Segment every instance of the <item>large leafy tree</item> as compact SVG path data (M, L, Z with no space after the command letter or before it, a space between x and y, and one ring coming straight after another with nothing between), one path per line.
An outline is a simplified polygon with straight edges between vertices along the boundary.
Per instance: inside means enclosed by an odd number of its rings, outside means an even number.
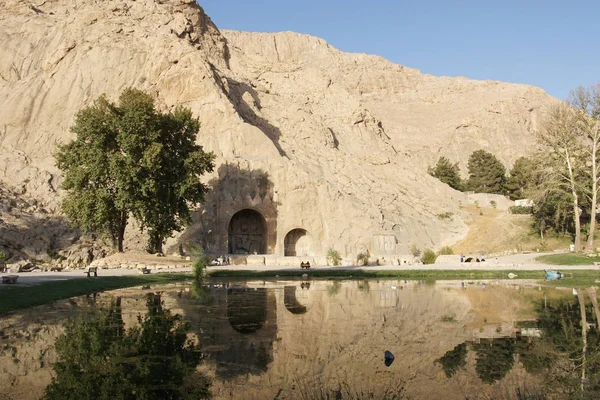
M139 90L127 89L120 95L118 107L102 97L90 107L84 109L78 114L73 130L77 135L76 140L59 148L57 155L58 165L66 174L64 187L67 191L64 207L65 213L86 232L97 231L109 233L117 249L123 251L123 239L128 216L132 214L149 234L149 251L161 251L164 239L190 222L190 208L203 201L208 187L199 180L202 174L212 171L214 164L214 155L206 152L194 142L200 125L189 109L177 108L174 112L164 113L157 112L151 96Z
M115 107L102 95L92 106L84 108L77 114L75 123L71 130L77 135L77 139L65 145L59 146L56 154L57 166L66 173L62 187L68 192L63 202L63 210L73 223L78 226L86 233L91 231L109 234L115 247L122 251L124 234L128 216L128 201L122 189L124 183L119 173L115 173L124 155L120 152L118 141L117 116Z
M466 184L468 190L483 193L493 193L502 194L504 189L506 169L502 163L492 154L484 150L476 150L470 156L468 162L469 177Z
M462 190L462 183L460 175L460 171L459 167L457 163L452 164L448 158L444 157L440 157L437 162L435 166L428 169L428 173L433 176L437 178L441 181L447 184L451 187L457 190Z

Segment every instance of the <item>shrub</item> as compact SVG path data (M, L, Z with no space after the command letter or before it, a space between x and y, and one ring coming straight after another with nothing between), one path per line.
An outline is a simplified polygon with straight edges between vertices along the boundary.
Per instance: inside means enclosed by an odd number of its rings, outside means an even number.
M338 251L332 248L330 248L327 253L327 258L329 263L330 262L333 266L337 266L341 265L342 258L341 257Z
M497 204L495 200L491 200L490 203L491 207L495 209L497 206Z
M509 212L512 214L533 214L533 208L528 206L512 206L510 207L509 208Z
M1 263L7 260L7 258L8 258L6 253L5 252L0 250L0 263Z
M357 255L357 264L363 266L368 265L370 254L368 250L366 252L362 252Z
M449 212L447 212L443 213L437 214L437 217L442 220L448 219L446 220L451 220L453 216L453 213Z
M423 253L423 259L422 257L423 264L434 264L437 257L435 253L430 249L425 249L425 250Z
M438 255L453 255L454 253L452 248L448 246L444 246L439 250Z
M410 250L411 254L415 257L419 257L421 253L421 250L415 245L417 244L412 244Z
M203 249L199 247L191 247L189 251L193 259L192 270L195 282L199 282L202 280L206 268L209 264L209 259L204 253Z

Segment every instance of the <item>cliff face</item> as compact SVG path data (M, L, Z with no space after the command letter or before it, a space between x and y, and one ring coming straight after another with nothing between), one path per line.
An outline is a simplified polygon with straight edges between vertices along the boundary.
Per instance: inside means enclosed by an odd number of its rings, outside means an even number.
M237 177L222 171L214 176L215 190L187 240L200 241L217 253L231 250L232 233L228 231L230 217L241 209L274 209L266 216L268 231L264 233L268 253L285 255L287 234L293 229L303 229L310 240L300 255L313 256L325 253L330 246L351 257L362 250L389 255L404 253L411 242L423 246L448 245L464 235L466 229L458 205L463 196L428 176L425 170L443 154L460 163L464 170L469 153L482 147L494 153L509 167L516 158L533 148L532 134L546 106L556 101L539 89L523 85L429 76L375 56L342 53L318 38L292 33L265 34L219 31L194 0L144 0L135 2L66 0L27 1L5 0L0 15L0 177L5 183L43 202L49 212L58 212L61 178L52 158L56 145L75 138L69 130L77 111L105 92L114 101L123 89L133 86L152 93L163 110L180 104L190 108L202 121L198 141L217 155L217 162L237 167ZM256 171L264 172L270 189L260 200L240 182L240 175L252 176ZM453 220L441 220L435 215L452 212ZM199 237L210 230L213 236Z

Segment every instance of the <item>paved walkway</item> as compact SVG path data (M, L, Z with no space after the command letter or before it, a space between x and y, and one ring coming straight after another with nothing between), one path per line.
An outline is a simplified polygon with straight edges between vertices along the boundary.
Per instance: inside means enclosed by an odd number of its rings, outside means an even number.
M592 265L576 266L560 266L537 263L533 259L545 253L533 253L531 254L519 254L494 258L482 263L457 263L420 265L386 266L370 266L366 267L350 266L312 266L310 271L319 270L352 271L352 270L383 271L390 270L394 271L405 270L541 270L550 269L563 271L574 270L600 270L599 266ZM35 272L11 274L7 273L0 273L0 276L11 275L19 275L18 284L35 284L43 282L73 279L88 279L82 269L59 272ZM298 266L252 266L241 265L225 267L221 266L209 266L207 271L228 270L249 271L292 270L302 272ZM137 275L141 273L136 269L98 269L98 276L123 276ZM191 272L191 267L186 268L173 268L159 271L168 273L183 272Z

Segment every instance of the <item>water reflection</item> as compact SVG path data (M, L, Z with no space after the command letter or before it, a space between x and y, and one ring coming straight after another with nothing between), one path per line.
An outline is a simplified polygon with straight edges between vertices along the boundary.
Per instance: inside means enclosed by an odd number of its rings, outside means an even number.
M147 310L146 316L139 316L139 325L125 330L121 309L121 297L115 297L110 308L101 310L91 315L84 315L67 323L65 333L58 338L55 346L58 359L54 366L55 376L42 397L46 400L85 399L163 399L204 398L208 396L208 381L194 370L200 361L200 354L193 343L186 338L186 326L177 315L173 315L164 307L159 295L149 293L146 304Z
M155 293L151 304L146 290L130 289L72 300L61 305L63 314L54 321L50 312L32 317L34 311L27 311L1 321L0 329L7 344L0 351L0 384L11 389L12 398L26 399L39 397L22 395L27 382L41 382L39 371L53 364L54 351L40 344L43 339L52 344L54 339L38 327L56 325L97 308L105 308L99 338L128 338L132 329L143 332L146 319L163 312L181 314L183 319L171 322L188 328L186 338L195 342L193 356L202 351L203 361L196 370L212 377L211 391L214 398L237 399L384 398L441 399L529 399L599 398L600 342L596 294L541 288L528 281L490 282L467 281L447 282L310 280L279 282L199 282L193 285L175 285L151 288L160 291L159 303ZM155 383L150 388L165 388L160 379L170 381L170 375L153 369L152 357L138 349L139 340L126 342L132 346L110 345L110 363L102 364L107 376L95 374L139 393L141 387L118 380L125 376L143 377ZM161 348L165 335L146 338ZM386 362L386 351L395 356L394 362ZM61 359L62 343L60 339L56 344ZM68 337L84 337L73 330ZM139 366L138 359L148 359Z
M277 327L276 300L272 289L252 287L233 284L203 285L203 294L199 299L192 290L192 296L180 296L179 303L184 310L190 325L190 330L197 335L208 362L214 363L216 376L220 379L232 379L237 376L259 375L267 371L268 365L273 359L273 343L276 339Z
M551 394L553 398L600 398L600 333L598 329L598 318L600 314L595 291L589 292L590 302L586 303L583 293L574 298L562 298L553 300L541 299L535 303L536 319L517 324L520 328L515 333L514 337L487 338L464 342L446 353L435 362L441 365L447 378L452 378L459 370L467 368L467 357L469 350L476 354L475 372L483 382L490 384L500 381L512 370L516 362L520 363L526 372L542 380L538 391ZM549 398L544 395L538 394L536 398Z

